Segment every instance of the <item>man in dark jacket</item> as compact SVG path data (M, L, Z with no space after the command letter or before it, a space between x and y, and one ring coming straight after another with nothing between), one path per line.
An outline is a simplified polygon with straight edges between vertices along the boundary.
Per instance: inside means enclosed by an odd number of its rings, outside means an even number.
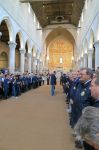
M99 108L99 75L98 75L94 78L93 79L91 83L91 95L94 99L93 106Z
M92 79L90 88L91 92L91 97L92 95L93 99L90 99L94 101L92 103L94 107L99 108L99 75L98 75ZM87 150L94 150L94 147L86 142L82 143L84 144L84 149Z
M55 77L56 72L54 71L51 75L50 79L51 89L51 95L54 96L55 95L55 91L56 79L56 75Z
M93 105L92 104L92 100L93 100L91 96L90 86L93 75L93 71L89 68L82 68L80 71L80 82L77 88L74 100L75 106L75 112L76 116L75 119L75 123L76 123L82 114L82 111L85 107ZM83 142L84 150L93 150L90 145L88 145L85 141ZM76 140L77 138L76 143L76 147L78 147L79 143L78 145L79 141L78 143L79 140L78 139L79 135L78 137L77 135Z

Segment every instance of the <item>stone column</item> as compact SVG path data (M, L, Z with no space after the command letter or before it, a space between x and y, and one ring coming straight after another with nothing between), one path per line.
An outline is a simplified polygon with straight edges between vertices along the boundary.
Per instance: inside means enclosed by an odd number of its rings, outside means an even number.
M31 72L34 72L34 57L32 55L31 60Z
M28 53L28 72L31 73L31 53Z
M78 61L78 68L80 68L80 58Z
M75 60L75 68L79 69L77 68L79 68L78 60Z
M10 50L9 51L9 69L10 73L14 73L15 69L15 49L17 44L13 42L8 41L10 42L8 42Z
M81 57L80 60L80 68L84 67L83 66L83 57Z
M0 32L0 40L2 36L2 32Z
M31 64L32 68L33 73L36 73L35 61L35 57L33 57L32 60L32 66Z
M22 75L24 73L24 69L25 57L25 50L23 49L19 49L20 51L20 71Z
M36 57L34 55L32 58L32 66L31 64L32 68L32 72L35 73L36 73Z
M87 64L88 66L87 61L87 54L84 54L84 62L83 66L86 67L88 67Z
M83 67L82 66L82 61L80 57L79 62L79 68Z
M40 61L39 70L40 68L40 72L41 74L43 69L42 62L43 61Z
M37 71L39 74L39 70L40 64L38 63L40 63L39 59L37 59Z
M92 59L93 49L89 49L88 52L88 68L91 68L92 70Z
M96 70L98 66L99 68L99 41L97 41L94 43L95 51L95 68Z

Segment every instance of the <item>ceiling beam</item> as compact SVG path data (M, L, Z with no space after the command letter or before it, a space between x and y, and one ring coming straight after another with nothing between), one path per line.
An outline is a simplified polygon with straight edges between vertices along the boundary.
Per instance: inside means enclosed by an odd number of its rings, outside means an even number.
M45 0L20 0L20 2L24 3L33 2L37 2L42 1L43 2Z
M58 2L54 1L56 2L46 2L42 4L45 5L63 5L66 4L64 5L71 4L71 5L75 2L73 1L68 1L62 2Z
M74 3L74 0L70 1L58 2L54 0L48 0L44 2L44 0L20 0L20 2L24 3L31 2L29 3L36 2L41 2L39 1L43 2L43 5L51 5L54 4L52 5L59 4L70 4Z
M59 16L67 17L71 17L72 13L70 14L62 14ZM54 17L54 18L58 16L59 15L55 15L51 14L53 15L47 15L48 18L52 17L50 18Z

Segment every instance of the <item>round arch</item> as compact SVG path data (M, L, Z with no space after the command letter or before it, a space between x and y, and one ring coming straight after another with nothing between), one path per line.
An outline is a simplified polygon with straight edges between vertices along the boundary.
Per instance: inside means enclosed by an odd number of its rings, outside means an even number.
M46 45L46 49L47 48L50 42L58 36L62 36L67 37L68 35L68 38L71 42L74 46L75 45L75 41L73 36L72 35L68 30L63 27L57 27L57 28L52 30L48 35L45 40Z
M27 47L28 51L26 52L30 53L31 51L31 47L29 39L27 39L25 43L25 49L27 44Z
M99 20L98 18L98 22L96 35L96 39L99 40Z
M40 55L39 51L37 49L36 54L36 58L39 59Z
M14 32L12 23L10 18L6 16L4 17L3 17L0 23L1 25L2 21L5 21L6 24L9 32L9 40L11 41L15 41L14 36Z
M32 56L35 57L36 57L36 53L35 46L33 46L32 49Z
M90 31L90 33L89 44L89 48L93 48L95 36L94 37L94 32L92 28Z
M90 36L89 45L89 49L90 47L93 51L92 60L92 68L95 69L95 47L94 46L95 38L93 29L91 29L90 32Z
M83 46L84 48L84 54L88 52L88 42L86 38Z
M15 70L18 71L20 70L20 53L21 43L20 34L18 32L16 35L16 41L15 39L17 46L16 44L15 53Z
M81 57L83 57L84 53L84 46L82 46L81 51Z
M47 66L47 68L51 70L51 71L56 69L57 70L59 69L60 71L61 69L65 71L69 70L68 71L73 67L73 63L72 58L74 55L74 48L76 44L75 45L75 40L73 36L66 28L60 26L56 28L51 31L47 36L45 40L46 45L45 54L45 66ZM60 49L58 45L60 45L61 43L61 52L60 52L59 48ZM52 48L53 50L54 51L50 51ZM55 40L55 41L53 44L52 42ZM53 49L53 47L57 47L55 48ZM52 44L53 46L50 45ZM56 55L58 56L53 56ZM62 44L63 42L63 46ZM52 54L50 53L52 52ZM68 58L67 56L68 54ZM54 44L55 43L57 44ZM62 53L64 54L61 54ZM48 55L50 56L47 56ZM61 55L63 56L60 56Z
M23 49L24 47L24 42L23 35L21 31L19 31L15 34L19 36L20 44L20 48Z

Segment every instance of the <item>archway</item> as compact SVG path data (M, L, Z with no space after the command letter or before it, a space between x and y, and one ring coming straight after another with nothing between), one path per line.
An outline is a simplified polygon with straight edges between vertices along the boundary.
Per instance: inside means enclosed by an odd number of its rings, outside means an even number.
M94 33L92 29L91 28L90 37L90 49L91 47L93 51L92 58L92 68L95 69L95 53L94 40Z
M47 59L46 64L49 70L51 71L55 70L60 71L69 71L73 66L72 59L74 55L74 51L75 41L73 37L70 32L65 29L66 28L59 27L57 28L50 33L46 39L46 44L47 48L46 49L46 53Z
M98 19L97 27L96 34L96 39L99 40L99 17Z
M26 50L25 55L25 64L24 68L26 69L24 69L26 73L27 71L28 73L28 43L26 41L25 50Z
M85 67L88 67L88 42L86 38L85 40L84 47L84 51L85 63Z
M31 63L31 72L33 72L34 66L34 47L32 47L32 53L31 60L32 58Z
M0 54L1 52L0 57L0 68L4 68L3 67L7 69L8 69L9 65L8 67L9 62L8 58L9 54L9 50L8 41L10 40L8 27L5 20L3 20L0 25L0 31L2 35L1 34L0 43Z
M20 50L19 52L20 46L20 40L19 33L17 33L16 38L16 43L17 43L15 51L15 69L16 71L20 71Z

